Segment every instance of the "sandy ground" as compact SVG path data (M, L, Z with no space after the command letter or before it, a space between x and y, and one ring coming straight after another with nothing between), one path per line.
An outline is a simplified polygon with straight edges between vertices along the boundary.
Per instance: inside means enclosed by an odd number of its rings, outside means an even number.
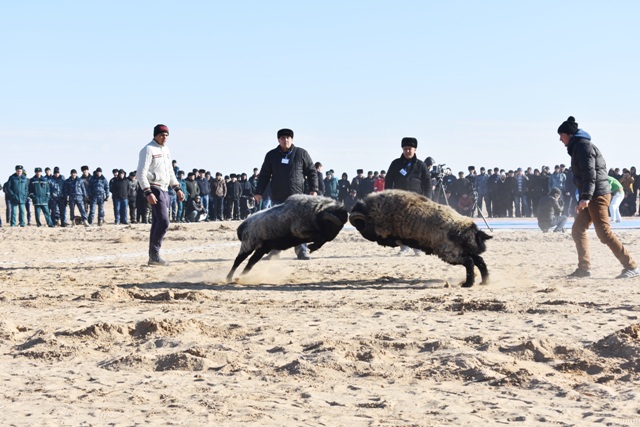
M448 265L431 256L397 256L397 251L364 240L354 229L346 229L307 262L295 260L291 249L279 261L264 261L237 284L223 282L239 247L234 231L238 223L173 224L164 243L164 256L173 263L168 268L147 267L147 225L58 228L0 228L0 364L0 425L36 426L65 425L247 425L343 426L582 425L640 426L640 279L616 280L621 267L591 231L594 278L567 280L577 261L570 235L529 230L494 230L485 259L492 275L491 285L461 289L465 269ZM640 230L623 230L617 233L636 257L640 257Z

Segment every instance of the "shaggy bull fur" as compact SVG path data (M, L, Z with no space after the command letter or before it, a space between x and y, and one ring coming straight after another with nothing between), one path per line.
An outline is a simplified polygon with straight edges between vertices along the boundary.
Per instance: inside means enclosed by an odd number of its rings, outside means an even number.
M348 215L347 211L342 204L329 198L305 195L292 195L282 204L255 214L246 219L239 227L237 231L238 237L242 242L240 250L226 279L230 282L237 267L253 252L242 274L246 273L266 254L273 250L284 250L305 243L314 242L307 247L312 252L321 248L325 243L334 239L347 221Z
M488 284L489 275L486 265L480 254L486 250L485 240L493 238L477 228L471 218L462 216L447 206L438 204L419 194L400 190L387 190L369 195L355 205L348 219L364 237L381 245L395 247L403 244L423 251L428 254L435 254L444 261L454 265L463 265L466 269L466 280L461 286L470 288L474 283L474 265L478 267L482 278L482 284Z

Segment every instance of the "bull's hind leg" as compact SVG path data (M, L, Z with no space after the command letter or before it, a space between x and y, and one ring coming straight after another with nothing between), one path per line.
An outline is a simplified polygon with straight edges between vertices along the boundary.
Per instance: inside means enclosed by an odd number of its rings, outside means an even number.
M237 268L253 251L249 251L247 252L240 252L236 258L232 267L226 278L227 281L230 282L233 280L233 276Z
M259 260L271 250L269 249L268 249L263 246L263 247L257 249L254 253L249 260L242 273L243 275L248 273Z
M475 265L479 270L481 274L482 280L481 284L485 285L489 284L489 275L487 267L483 259L480 255L473 255L471 256Z
M465 268L466 270L466 279L464 283L463 282L462 287L472 287L474 283L474 261L472 257L464 257L461 263Z

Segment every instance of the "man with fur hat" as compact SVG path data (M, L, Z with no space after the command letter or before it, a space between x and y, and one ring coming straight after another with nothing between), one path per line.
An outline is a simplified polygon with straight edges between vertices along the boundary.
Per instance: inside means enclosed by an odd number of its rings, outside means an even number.
M72 169L70 172L70 177L65 181L64 192L65 196L68 197L70 219L73 223L75 219L75 208L77 207L81 217L82 223L85 227L89 226L87 213L84 208L84 200L87 196L86 188L83 181L78 177L76 169Z
M42 226L40 219L40 212L42 212L46 222L49 227L53 227L53 223L50 214L49 203L51 191L48 179L42 175L42 168L36 167L34 172L34 176L29 181L29 196L33 202L35 214L36 223L38 227Z
M10 220L10 224L12 227L17 226L19 221L20 228L25 226L26 212L26 204L28 196L28 187L29 181L24 173L23 167L20 165L15 166L15 173L10 176L5 188L11 208Z
M169 128L161 123L154 127L153 138L140 152L138 165L136 174L141 191L145 194L147 201L152 209L152 223L150 233L148 265L157 266L166 266L170 264L161 258L160 253L163 239L170 225L169 213L170 203L168 192L168 186L173 187L179 201L184 201L184 196L172 166L172 158L167 143L169 136Z
M64 176L60 174L60 168L56 165L53 170L53 174L51 178L49 178L49 182L51 194L49 207L53 225L59 225L62 227L68 226L66 212L67 201L64 194L65 178Z
M104 205L105 201L108 199L109 193L109 186L108 182L102 173L102 169L98 166L89 180L89 187L90 209L88 217L88 223L93 225L93 220L95 216L97 207L98 226L103 226L105 216Z
M416 153L418 142L416 138L410 137L406 137L401 140L402 153L400 157L392 161L387 171L385 179L385 189L398 189L415 192L430 198L432 197L432 184L429 170L425 164L417 158ZM408 252L408 247L403 245L400 250L400 254ZM420 255L421 251L415 250L416 255Z
M385 179L385 189L400 189L415 192L431 199L432 193L432 188L430 172L424 163L417 158L416 153L418 142L416 138L410 137L406 137L401 140L402 154L399 158L393 160L388 169Z
M600 150L591 141L590 135L578 127L574 117L570 116L567 120L562 123L557 130L560 141L566 146L571 159L571 167L574 182L579 192L579 201L576 210L577 214L572 229L572 236L575 243L578 255L578 268L568 276L576 278L591 277L591 266L588 243L587 231L592 223L601 242L606 244L622 265L623 269L618 278L630 278L640 276L640 269L625 247L611 231L608 208L611 201L611 189L608 179L606 163Z
M293 144L294 132L290 129L280 129L277 133L278 146L267 153L258 176L258 184L255 191L255 200L259 205L263 194L267 189L268 184L271 183L271 197L274 204L281 204L291 195L304 193L305 180L307 180L309 195L316 195L318 191L318 174L314 163L306 150ZM302 244L294 248L299 260L309 260L306 245ZM280 251L273 251L269 256L277 256Z

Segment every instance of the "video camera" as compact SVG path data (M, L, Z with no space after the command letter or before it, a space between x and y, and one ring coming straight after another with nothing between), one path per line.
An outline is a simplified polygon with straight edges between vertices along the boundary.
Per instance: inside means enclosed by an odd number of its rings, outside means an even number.
M430 170L430 175L432 179L442 179L444 176L444 166L446 166L446 164L439 164L437 165L433 165L431 171Z

